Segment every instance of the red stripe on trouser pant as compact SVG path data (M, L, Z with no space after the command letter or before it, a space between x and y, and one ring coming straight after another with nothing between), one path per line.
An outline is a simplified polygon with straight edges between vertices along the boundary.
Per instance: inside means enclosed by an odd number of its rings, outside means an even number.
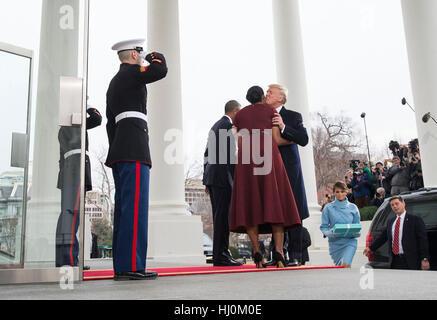
M141 165L138 161L136 164L136 183L135 194L134 215L133 237L132 256L132 271L137 271L136 268L136 259L137 241L138 219L139 204L140 188L140 181Z
M73 257L73 248L74 244L75 232L77 216L78 209L80 198L80 186L78 189L77 195L74 212L72 228L70 244L70 262L71 266L74 266L75 265Z

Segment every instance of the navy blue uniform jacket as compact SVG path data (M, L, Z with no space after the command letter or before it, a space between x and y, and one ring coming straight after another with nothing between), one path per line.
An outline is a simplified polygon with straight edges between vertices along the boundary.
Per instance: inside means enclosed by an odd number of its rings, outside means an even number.
M127 118L122 120L116 125L115 120L116 116L127 111L133 111L140 112L147 115L147 93L146 84L157 81L165 77L167 73L166 61L164 59L162 62L154 61L147 67L123 63L119 71L112 80L107 91L107 104L106 115L108 120L106 125L109 144L109 149L107 158L105 164L110 167L115 163L121 161L132 161L144 163L151 167L152 164L149 147L149 138L147 122L138 118Z
M301 114L297 112L288 110L284 107L279 111L285 125L285 129L281 136L286 140L295 142L295 144L284 146L280 146L279 148L290 182L292 188L301 221L309 217L309 213L301 164L298 146L299 145L303 147L307 145L309 140L306 128L303 125L303 120Z

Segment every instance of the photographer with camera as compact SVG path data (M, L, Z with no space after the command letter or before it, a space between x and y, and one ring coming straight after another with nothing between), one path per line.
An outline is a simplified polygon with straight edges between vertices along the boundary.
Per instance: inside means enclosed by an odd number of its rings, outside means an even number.
M408 162L408 155L409 149L407 146L403 145L398 145L400 144L396 141L390 141L389 145L389 149L392 151L393 157L398 157L400 160L400 165L405 166ZM411 145L411 140L410 143L409 145Z
M353 191L349 186L349 185L353 178L353 171L352 169L348 169L346 173L345 180L346 185L348 186L347 197L348 201L352 203L355 203L355 200L353 195Z
M392 196L397 195L405 191L409 191L410 181L410 175L409 168L405 164L405 162L401 161L400 156L395 156L392 161L393 165L388 171L388 175L387 175L386 179L391 179L391 183L392 187L390 192Z
M387 197L388 199L389 197L386 193L385 189L382 187L378 187L380 188L377 188L375 195L370 204L371 206L375 206L379 208Z
M412 155L409 161L409 165L410 185L410 190L417 190L424 187L424 183L423 179L421 163L420 154L417 152Z
M388 196L390 195L391 185L389 179L387 179L388 171L388 169L384 166L382 162L377 162L375 167L373 168L372 169L372 181L375 188L384 188L384 189Z
M370 205L371 197L371 184L370 179L368 174L363 172L362 168L357 168L353 174L353 178L349 184L348 183L348 188L352 188L356 206L359 208L362 208Z

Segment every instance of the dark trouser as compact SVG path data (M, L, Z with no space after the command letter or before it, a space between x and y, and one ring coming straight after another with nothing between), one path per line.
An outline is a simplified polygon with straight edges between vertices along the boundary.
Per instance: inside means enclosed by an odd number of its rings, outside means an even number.
M79 227L80 199L81 192L80 185L80 154L76 154L69 157L63 162L62 173L60 176L61 196L61 212L57 222L56 232L55 253L55 259L56 267L69 266L78 266L79 243L76 235Z
M403 270L409 269L405 255L393 255L392 258L391 268L394 269L405 269Z
M302 256L303 246L302 242L303 238L303 232L302 225L298 225L288 230L288 234L289 240L288 246L289 260L293 260L295 259L299 261L300 262L302 262Z
M228 256L229 240L229 219L230 209L232 194L232 188L223 188L219 187L209 186L210 195L212 207L213 215L213 227L214 231L213 238L213 260L216 260L226 258L222 255Z
M113 250L113 263L115 272L145 271L146 266L146 262L148 239L148 217L149 195L149 185L150 169L147 165L137 162L118 162L112 167L115 185L115 207L114 211Z
M78 264L79 243L76 235L79 225L79 221L80 187L74 188L65 187L62 189L61 200L61 205L62 211L58 219L56 231L56 267L69 266L77 266Z

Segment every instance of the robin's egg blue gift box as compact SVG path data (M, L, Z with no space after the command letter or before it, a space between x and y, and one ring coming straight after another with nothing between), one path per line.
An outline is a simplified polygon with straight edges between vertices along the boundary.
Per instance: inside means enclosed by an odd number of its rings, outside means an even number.
M360 232L362 228L361 224L335 224L332 230L334 234L351 234Z

